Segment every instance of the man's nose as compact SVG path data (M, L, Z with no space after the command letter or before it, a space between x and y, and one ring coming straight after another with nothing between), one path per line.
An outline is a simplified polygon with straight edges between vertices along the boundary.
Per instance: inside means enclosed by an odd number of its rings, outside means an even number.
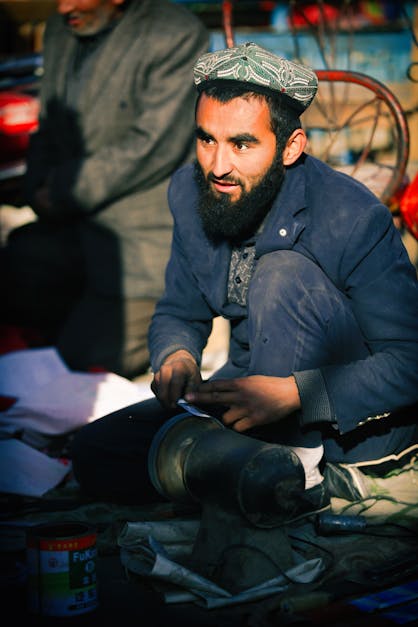
M57 10L57 12L64 15L74 11L75 7L75 1L73 0L56 0Z
M217 178L221 178L231 172L233 168L231 151L228 146L217 145L213 155L212 168L213 175Z

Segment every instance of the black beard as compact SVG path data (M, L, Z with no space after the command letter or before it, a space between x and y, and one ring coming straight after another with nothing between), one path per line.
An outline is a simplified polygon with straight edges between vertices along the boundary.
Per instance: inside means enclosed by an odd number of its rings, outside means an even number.
M195 161L195 179L200 189L199 208L199 213L204 231L209 240L216 244L227 241L234 245L240 244L254 234L258 229L271 208L274 200L281 187L283 181L285 170L281 160L281 155L276 155L274 161L261 181L252 189L248 192L242 189L242 196L236 201L231 201L228 194L221 194L219 198L213 194L199 164Z

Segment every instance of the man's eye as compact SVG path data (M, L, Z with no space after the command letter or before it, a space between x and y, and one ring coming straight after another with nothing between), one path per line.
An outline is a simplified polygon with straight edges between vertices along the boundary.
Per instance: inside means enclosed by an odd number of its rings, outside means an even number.
M237 150L242 151L248 149L248 144L244 142L236 142L236 146Z

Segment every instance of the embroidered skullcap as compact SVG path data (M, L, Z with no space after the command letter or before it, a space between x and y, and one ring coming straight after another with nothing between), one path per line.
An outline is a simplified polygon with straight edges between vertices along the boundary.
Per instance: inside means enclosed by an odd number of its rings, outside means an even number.
M254 91L269 94L279 94L285 97L287 103L295 109L300 114L310 105L317 92L318 84L318 79L314 71L308 67L280 57L252 42L249 42L235 47L204 54L196 61L194 68L194 82L199 92L204 91L206 87L215 82L226 81L231 81L248 87L249 91Z

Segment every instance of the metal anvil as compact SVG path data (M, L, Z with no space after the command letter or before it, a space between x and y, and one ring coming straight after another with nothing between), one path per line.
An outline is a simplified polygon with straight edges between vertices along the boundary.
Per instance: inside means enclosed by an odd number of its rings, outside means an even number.
M292 517L296 502L305 489L305 474L299 459L288 447L264 442L226 428L217 418L204 418L187 414L180 414L167 421L155 435L149 453L148 468L151 481L159 493L174 502L186 504L201 504L201 519L189 566L201 574L235 593L262 582L293 566L292 552L285 525Z

